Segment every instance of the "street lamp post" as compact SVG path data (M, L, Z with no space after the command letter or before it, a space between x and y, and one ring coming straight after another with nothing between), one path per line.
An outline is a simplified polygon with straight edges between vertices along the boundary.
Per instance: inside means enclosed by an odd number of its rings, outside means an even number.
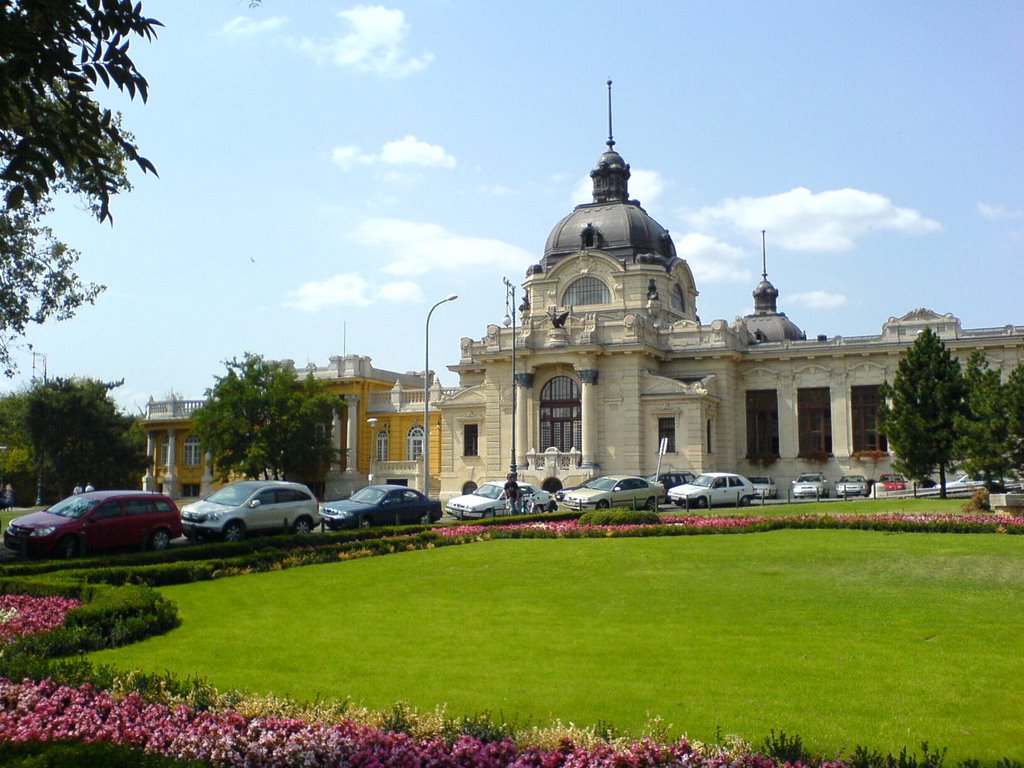
M422 473L422 484L424 496L429 496L429 387L430 382L429 375L429 326L432 313L440 305L457 299L457 294L452 294L434 304L428 312L425 325L425 349L424 384L424 429L422 453L423 466Z
M512 335L511 360L511 378L512 386L511 409L511 443L509 472L517 475L516 444L517 390L516 383L516 322L515 285L506 278L502 278L506 289L506 314L504 320L506 327L511 326Z

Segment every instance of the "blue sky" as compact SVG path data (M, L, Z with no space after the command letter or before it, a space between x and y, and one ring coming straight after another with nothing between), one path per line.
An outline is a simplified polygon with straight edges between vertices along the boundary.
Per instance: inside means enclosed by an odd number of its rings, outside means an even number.
M422 370L425 315L433 303L454 292L460 299L437 309L431 321L431 366L452 386L461 336L479 338L504 315L504 275L517 282L541 256L548 232L575 204L589 200L589 172L606 146L608 77L613 79L615 147L632 166L631 193L668 230L696 275L698 313L704 322L750 313L761 264L761 229L767 229L769 278L780 291L779 307L810 335L876 334L887 318L920 307L956 314L967 328L1024 324L1024 111L1022 103L1024 4L1017 2L495 2L419 0L378 5L297 0L266 0L256 9L243 0L144 0L144 11L165 24L156 43L132 42L132 53L152 87L148 105L101 92L102 101L118 108L161 178L133 174L134 191L113 201L114 227L98 224L73 200L63 201L52 223L59 235L81 251L80 275L108 289L72 320L31 329L26 342L45 356L49 375L126 380L114 395L132 413L171 393L200 398L230 358L251 352L304 365L344 353L370 355L379 368ZM5 387L24 387L32 372L32 352L25 344L14 353L22 372Z

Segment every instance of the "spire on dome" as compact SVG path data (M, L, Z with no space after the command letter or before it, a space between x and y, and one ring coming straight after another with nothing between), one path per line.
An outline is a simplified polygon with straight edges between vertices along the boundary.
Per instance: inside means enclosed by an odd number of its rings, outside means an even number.
M765 230L762 230L762 280L755 289L752 294L754 299L754 309L756 314L773 314L777 313L777 298L780 292L767 280L766 259Z
M608 129L609 135L606 144L608 149L600 158L596 167L590 174L593 181L593 203L628 202L628 180L630 176L630 169L621 156L613 148L615 144L612 128L612 112L611 91L612 81L610 78L607 82L608 92Z

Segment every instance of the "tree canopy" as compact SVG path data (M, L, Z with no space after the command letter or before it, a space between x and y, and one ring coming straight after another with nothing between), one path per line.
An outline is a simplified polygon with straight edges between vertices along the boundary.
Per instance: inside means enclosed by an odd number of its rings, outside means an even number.
M97 488L137 488L148 461L145 449L145 438L135 418L120 412L109 393L121 383L107 383L89 379L68 379L56 378L27 392L26 429L41 468L46 496L51 500L69 495L76 484L90 482Z
M332 393L324 382L318 382L310 376L300 381L293 368L264 360L261 356L247 353L241 361L234 359L225 363L227 371L207 393L207 402L194 413L193 429L211 458L213 472L222 481L238 475L250 478L300 478L313 473L337 457L331 442L331 426L334 412L341 409L345 399Z
M965 395L963 411L956 418L957 442L957 452L961 467L966 472L983 477L988 487L992 488L1002 483L1012 467L1010 420L1008 386L1002 383L999 371L990 369L985 354L980 350L974 350L969 357L964 374Z
M924 482L937 468L940 476L940 496L945 497L946 472L955 459L957 415L962 413L965 388L960 364L931 329L924 329L899 362L893 384L884 383L881 392L884 401L879 413L881 426L895 454L893 462L895 468L912 478Z
M4 201L0 214L0 365L11 374L9 343L24 333L26 324L70 317L82 303L91 302L103 287L82 284L72 270L79 254L56 239L42 221L51 210L54 192L60 191L79 196L99 221L112 221L110 197L130 187L125 166L132 162L145 172L156 172L152 163L141 155L132 135L122 129L119 118L95 100L95 89L101 84L147 100L148 84L128 54L132 37L153 40L160 22L143 16L141 2L134 4L128 0L0 0L0 191Z

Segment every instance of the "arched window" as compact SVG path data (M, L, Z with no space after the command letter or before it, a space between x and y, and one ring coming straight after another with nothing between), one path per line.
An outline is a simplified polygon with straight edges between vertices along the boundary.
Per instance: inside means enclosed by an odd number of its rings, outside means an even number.
M572 283L566 291L562 302L562 306L570 306L600 304L607 304L611 302L611 295L607 286L600 280L594 277L588 276L579 279Z
M198 436L193 435L185 439L183 446L183 464L186 466L199 466L201 462L200 440Z
M418 425L410 429L407 436L407 460L414 460L419 459L423 453L424 429Z
M376 458L380 461L388 461L388 433L385 431L381 431L377 434L376 441Z
M573 448L581 449L582 435L581 405L579 384L568 376L558 376L547 382L541 391L540 402L540 449L544 450L549 447L554 447L561 451L568 451Z
M478 489L478 485L472 481L468 481L462 485L462 494L465 495L471 494Z
M680 313L684 313L686 310L686 304L684 295L681 287L677 284L673 286L671 296L672 308Z

